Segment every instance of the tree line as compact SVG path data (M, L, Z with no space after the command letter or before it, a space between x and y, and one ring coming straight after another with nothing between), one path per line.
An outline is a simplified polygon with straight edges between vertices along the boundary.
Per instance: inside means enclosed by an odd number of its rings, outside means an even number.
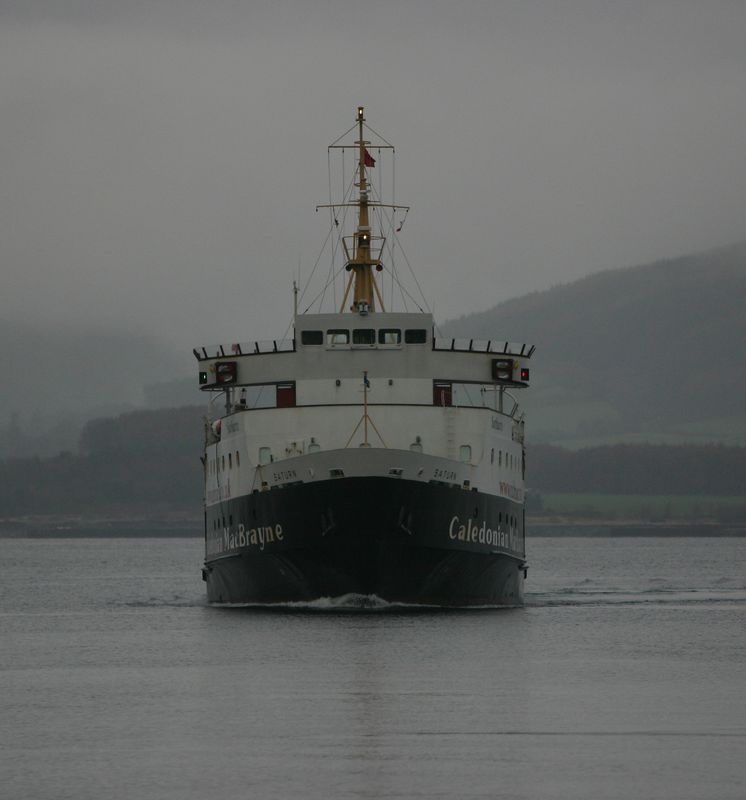
M746 448L714 444L700 445L667 445L623 444L593 447L574 451L546 444L535 444L528 449L527 484L537 491L582 493L653 495L667 495L676 494L746 496Z

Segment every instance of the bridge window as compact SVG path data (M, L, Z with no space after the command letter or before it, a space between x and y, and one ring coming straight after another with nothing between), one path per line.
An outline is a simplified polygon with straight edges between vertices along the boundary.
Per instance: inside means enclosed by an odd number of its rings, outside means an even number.
M405 332L405 342L408 344L424 344L427 340L427 329L407 329Z
M349 330L343 329L331 329L327 331L327 345L332 346L349 344Z
M319 330L305 330L301 332L301 343L304 345L323 345L323 332Z
M356 345L375 345L375 329L353 329L353 337L352 342Z
M401 329L381 329L378 333L378 343L382 345L397 345L401 343Z

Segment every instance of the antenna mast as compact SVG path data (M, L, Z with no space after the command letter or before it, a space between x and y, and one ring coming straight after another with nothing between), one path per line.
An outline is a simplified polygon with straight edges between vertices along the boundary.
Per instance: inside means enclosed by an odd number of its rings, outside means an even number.
M365 121L364 107L358 106L356 120L359 138L354 142L358 152L357 183L359 193L356 201L318 205L316 209L329 207L334 209L346 206L356 206L358 210L357 226L354 235L341 237L347 261L346 270L351 273L343 295L340 313L344 312L348 298L352 291L352 302L349 308L351 312L366 315L371 312L375 312L377 307L385 311L382 295L374 276L374 270L379 271L383 270L380 258L386 238L382 235L373 236L371 228L369 210L371 206L409 211L409 207L386 204L370 198L367 168L375 167L375 160L368 151L367 146L372 143L364 138ZM384 140L376 147L394 150L393 145ZM344 149L344 145L338 144L340 137L328 149Z

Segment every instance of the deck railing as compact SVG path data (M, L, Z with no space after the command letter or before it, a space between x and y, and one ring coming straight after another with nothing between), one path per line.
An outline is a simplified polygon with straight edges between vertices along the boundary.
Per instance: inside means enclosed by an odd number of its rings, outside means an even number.
M444 351L486 353L494 353L500 355L524 356L530 358L536 347L523 343L517 343L501 340L480 340L464 338L450 338L436 337L433 341L433 350Z
M258 355L276 353L295 352L296 346L295 339L282 339L212 345L192 349L198 361L216 358L228 358L235 356ZM517 343L501 340L481 340L462 338L451 338L435 337L433 341L433 350L439 351L483 353L493 353L497 355L509 355L530 358L536 347L523 343Z
M295 339L282 339L280 340L267 340L228 344L210 345L193 349L194 354L198 361L216 358L229 358L233 356L259 355L264 354L295 352Z

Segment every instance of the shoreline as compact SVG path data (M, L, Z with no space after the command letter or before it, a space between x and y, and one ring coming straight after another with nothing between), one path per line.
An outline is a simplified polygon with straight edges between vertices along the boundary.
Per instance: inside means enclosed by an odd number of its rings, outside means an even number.
M157 517L139 516L135 518L121 517L68 517L34 516L0 519L0 538L189 538L204 537L204 524L201 516L183 515L168 515Z
M649 522L641 520L579 520L568 519L559 521L527 520L527 537L596 537L600 538L633 537L736 537L746 536L746 523L724 523L708 521L676 522Z

